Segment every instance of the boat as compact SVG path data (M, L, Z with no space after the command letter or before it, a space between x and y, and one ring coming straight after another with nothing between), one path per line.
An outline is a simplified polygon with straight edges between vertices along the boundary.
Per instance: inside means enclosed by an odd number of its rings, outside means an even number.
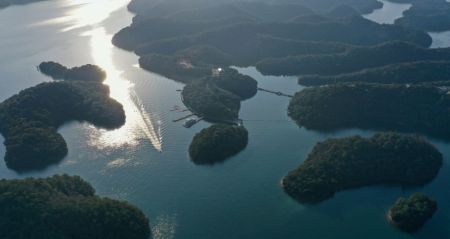
M196 122L197 124L197 120L194 118L190 118L186 120L183 125L185 128L189 128L192 127Z

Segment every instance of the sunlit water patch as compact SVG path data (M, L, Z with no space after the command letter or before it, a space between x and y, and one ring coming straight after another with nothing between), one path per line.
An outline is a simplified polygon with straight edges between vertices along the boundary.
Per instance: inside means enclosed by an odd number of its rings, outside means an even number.
M162 143L161 120L153 117L146 111L142 103L134 90L134 85L128 80L122 77L123 72L117 69L113 62L112 50L113 48L111 41L112 36L107 34L104 28L100 27L86 33L91 39L91 51L94 62L105 70L109 74L105 83L110 86L111 93L111 97L120 102L124 107L127 119L125 125L119 129L111 131L92 129L90 141L92 144L101 148L129 146L136 146L140 139L147 138L156 150L162 151Z
M407 10L412 7L412 4L406 3L395 3L383 0L378 0L383 3L383 7L379 9L374 10L372 13L363 15L365 18L378 23L383 24L392 24L398 19L402 17L403 17L403 12Z
M63 5L67 10L64 15L56 18L54 18L37 24L52 24L67 25L61 30L64 32L88 26L93 26L98 24L105 20L109 17L111 13L118 10L122 8L129 3L129 0L66 0Z
M428 34L431 36L432 40L432 45L429 47L434 48L441 48L450 47L450 31L445 31L443 32L429 32Z
M157 151L162 151L162 137L161 120L152 116L148 113L134 90L134 85L130 80L123 78L123 70L118 68L113 61L113 50L117 51L111 43L112 35L107 33L105 28L100 24L114 12L122 8L128 4L129 0L86 0L82 1L68 0L63 6L68 8L63 17L59 17L40 23L43 24L57 24L65 27L60 31L65 32L81 28L86 30L80 36L90 38L90 52L94 64L98 65L105 70L107 74L107 78L105 82L110 88L111 96L123 105L126 116L126 122L124 126L119 129L111 131L89 127L89 144L100 149L127 147L134 147L140 143L141 139L147 139Z

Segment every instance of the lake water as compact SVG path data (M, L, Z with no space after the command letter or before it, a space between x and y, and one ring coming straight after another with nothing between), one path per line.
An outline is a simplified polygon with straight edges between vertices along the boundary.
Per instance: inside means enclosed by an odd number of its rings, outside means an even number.
M403 12L407 10L411 7L412 7L412 4L406 3L396 3L383 0L379 0L379 2L383 3L383 7L379 9L374 10L372 13L363 15L363 17L364 17L375 22L382 24L392 24L394 23L396 19L400 18L403 16Z
M443 32L429 32L429 35L432 37L433 41L431 48L441 48L450 47L450 31L445 31Z
M182 88L181 84L137 68L137 58L134 54L114 48L110 43L111 35L130 23L132 15L126 11L127 0L59 0L8 8L0 11L0 47L2 54L0 65L0 101L5 99L25 88L33 86L48 79L37 72L35 66L45 60L54 60L70 66L92 63L100 65L108 72L108 83L112 90L112 95L126 107L127 124L120 129L113 131L98 130L86 124L70 123L59 129L68 143L69 155L60 164L41 171L24 174L18 174L6 168L4 162L0 159L0 177L5 178L41 177L64 173L81 176L92 184L100 195L127 200L141 208L151 221L153 233L157 239L234 239L249 238L272 239L310 238L325 239L364 239L450 238L450 169L449 165L450 147L443 142L432 140L445 156L445 163L439 175L431 184L419 189L403 189L399 187L370 187L338 193L334 198L315 206L304 206L289 198L279 186L279 180L303 161L316 142L332 137L338 137L358 134L369 136L375 132L354 129L330 133L321 133L298 128L286 115L288 98L260 92L253 98L243 102L240 115L249 131L250 142L246 150L222 164L211 166L195 166L188 158L187 149L193 135L209 124L202 122L187 130L172 120L185 114L171 111L174 105L182 105L177 90ZM407 195L419 190L427 193L439 201L439 211L417 235L404 234L387 224L384 213L398 197ZM240 68L239 70L256 78L261 87L292 93L301 90L294 77L267 77L260 74L253 68ZM2 158L6 149L1 144L0 155Z

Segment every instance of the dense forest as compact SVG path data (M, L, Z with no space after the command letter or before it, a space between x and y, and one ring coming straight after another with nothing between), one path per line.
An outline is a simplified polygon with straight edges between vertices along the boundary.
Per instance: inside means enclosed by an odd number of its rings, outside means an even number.
M164 65L165 76L179 75L180 66L175 66L181 62L193 65L188 70L195 79L196 66L217 64L217 58L221 58L220 65L224 67L232 65L249 66L268 59L284 59L308 55L343 54L357 46L368 46L389 41L407 41L422 47L428 47L431 43L431 39L425 32L396 25L381 25L360 17L361 9L357 10L360 4L377 9L378 1L344 1L352 4L352 8L332 0L322 0L313 5L310 1L244 2L193 0L187 1L155 1L145 2L133 1L129 8L138 13L130 26L123 29L113 37L113 41L115 45L125 49L135 51L141 58L141 66L145 69L153 71ZM202 56L213 56L212 58L202 57L201 65L195 58L197 51L186 50L198 46L202 46ZM315 5L323 5L327 2L327 11L315 12ZM171 65L174 70L174 74L170 73ZM138 9L134 6L143 7Z
M109 97L109 87L98 81L80 81L70 80L45 83L26 89L6 100L0 104L0 132L5 138L6 153L5 160L9 168L20 171L43 168L59 161L67 154L67 146L63 138L57 131L58 127L69 121L85 121L100 127L110 129L119 127L125 123L125 114L121 104Z
M204 6L220 6L222 5L237 2L233 0L153 0L134 0L129 4L128 9L142 17L149 16L155 16L164 17L172 15L174 12L186 9L201 9L206 7ZM320 13L327 12L342 5L352 6L360 13L369 13L376 9L381 8L382 4L375 0L317 0L313 1L307 0L262 0L258 2L267 3L271 7L283 4L293 4L307 7L313 11ZM255 7L254 6L248 10L256 12L256 16L260 12L264 12L265 6ZM282 12L277 15L286 14ZM246 4L244 3L238 3L239 4Z
M185 86L182 91L182 95L183 103L194 113L199 116L203 117L207 120L214 121L235 121L238 117L240 106L240 98L232 93L218 87L213 83L206 81L202 81L200 82L192 83Z
M388 221L402 230L409 232L414 232L421 228L426 221L432 217L437 210L437 203L425 194L421 193L414 193L408 198L399 198L393 206L389 209L387 217Z
M240 126L217 124L205 129L204 129L195 135L189 148L189 152L191 159L195 164L204 165L204 164L209 165L224 161L225 159L238 153L246 147L248 142L248 132L244 127Z
M344 82L355 82L378 83L388 84L392 83L407 84L413 84L431 82L450 81L450 61L416 61L418 62L400 63L380 67L364 69L360 71L345 74L335 75L307 75L299 77L298 84L309 86L332 84Z
M308 74L331 75L349 73L356 71L360 71L369 68L380 67L398 63L403 63L421 61L450 61L450 48L434 49L424 48L408 42L398 42L389 42L371 46L363 47L353 47L344 53L332 54L311 55L299 56L294 56L283 58L274 58L261 61L256 65L257 69L264 74L271 75L301 75Z
M51 77L55 80L62 80L85 81L96 81L103 82L106 78L106 72L98 66L89 64L78 67L68 68L58 63L54 62L42 62L38 67L41 73Z
M218 121L235 121L238 117L240 106L240 101L253 97L257 92L257 84L256 80L248 76L240 74L237 70L230 68L221 69L223 68L208 69L204 72L198 71L192 68L177 72L173 79L177 79L183 82L187 83L182 92L182 98L183 102L191 111L199 116L203 117L207 120ZM173 70L171 74L175 72Z
M448 139L450 135L450 96L448 87L439 87L428 85L403 85L393 84L389 85L381 84L354 83L356 84L338 84L321 87L308 88L296 94L289 104L289 116L295 120L299 125L309 129L324 130L331 130L345 128L363 128L397 130L411 132L425 133L434 136Z
M450 30L450 3L445 0L410 0L406 2L412 3L412 7L405 12L403 17L396 20L395 24L407 27L421 29L427 31L431 31L435 32L440 31L446 31ZM395 2L402 1L404 0L393 0Z
M75 176L59 175L42 179L31 178L19 180L0 180L0 238L9 239L39 239L60 238L83 239L97 239L101 238L116 239L147 239L151 236L149 221L139 209L125 202L100 197L95 195L95 191L91 185L80 178Z
M370 138L363 138L358 136L336 139L330 139L317 143L305 161L296 169L283 178L282 183L284 190L292 197L300 202L315 203L331 198L336 192L347 189L378 184L387 184L411 186L419 186L431 181L438 173L443 161L443 157L437 149L420 137L393 133L379 133Z

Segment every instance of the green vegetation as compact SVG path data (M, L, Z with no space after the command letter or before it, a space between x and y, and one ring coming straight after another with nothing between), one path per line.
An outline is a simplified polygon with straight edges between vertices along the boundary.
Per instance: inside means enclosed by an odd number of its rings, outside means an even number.
M0 132L5 138L6 153L5 160L9 168L19 171L39 169L58 162L67 154L67 146L63 138L57 131L58 127L69 121L85 121L104 128L111 129L119 127L125 123L125 114L121 104L109 97L109 87L98 81L78 81L73 80L44 83L24 90L0 104Z
M77 177L64 175L41 179L30 178L21 180L0 180L0 238L9 239L42 239L57 238L90 239L106 238L111 239L148 239L150 235L149 221L139 209L125 202L100 197L95 195L95 191L90 184Z
M240 98L233 94L216 86L215 84L208 81L201 81L186 85L182 91L183 103L193 112L198 115L203 117L207 120L214 121L233 121L237 119L240 107Z
M425 48L406 42L389 42L378 45L365 47L353 47L346 52L341 54L331 54L315 55L295 56L283 58L276 58L263 60L257 64L257 69L264 74L273 75L297 75L312 74L329 75L349 73L362 70L369 68L380 67L400 63L420 61L450 61L450 49L446 48L440 49L431 49Z
M426 1L414 0L410 2L414 5L408 10L404 12L404 17L400 18L395 21L395 24L407 27L421 29L427 31L446 31L450 30L450 3L444 0L438 0Z
M78 67L74 67L70 69L58 63L54 62L42 62L38 67L41 73L51 77L55 80L62 80L85 81L96 81L103 82L106 78L106 73L99 67L95 65L85 65Z
M437 174L442 164L443 158L441 154L436 148L420 137L391 133L379 133L370 138L364 138L357 136L338 139L329 139L316 145L303 163L296 169L283 178L282 185L285 191L296 200L307 203L316 203L332 197L336 192L348 189L371 185L384 184L411 186L420 186L432 180Z
M213 69L211 66L203 64L194 65L189 61L178 58L171 56L156 54L151 54L140 58L139 63L142 68L169 78L180 82L187 83L197 81L202 78L211 74Z
M238 96L242 100L252 97L257 91L257 82L228 68L233 65L244 66L255 65L262 66L269 61L283 61L281 65L275 65L276 74L292 74L285 69L287 65L297 70L297 65L290 62L290 58L305 57L338 56L345 55L359 49L365 49L374 44L378 44L388 41L407 41L410 48L428 47L431 43L431 38L425 32L399 26L378 24L363 18L359 14L380 7L380 3L374 0L346 0L290 1L269 1L255 2L220 0L145 1L135 0L129 4L129 9L137 14L130 26L123 29L114 36L113 42L116 46L133 51L140 56L139 64L142 68L183 83L188 84L182 93L185 105L199 115L212 120L234 120L238 117L239 104L234 96ZM225 72L218 76L213 72L221 67ZM319 21L310 20L318 17L323 20ZM398 48L394 42L392 48ZM321 70L329 68L317 67Z
M390 223L405 231L410 232L416 231L422 227L426 221L432 217L437 210L437 203L426 195L422 193L414 193L408 198L399 198L392 208L389 209L387 218Z
M248 5L252 7L247 7L252 15L260 15L260 12L266 13L265 9L269 8L279 8L283 9L283 6L288 5L298 11L297 15L308 13L308 10L300 6L304 6L316 12L324 13L342 5L353 6L359 13L369 13L378 8L382 7L381 3L375 0L318 0L314 1L306 0L266 0L262 1L249 1ZM239 6L243 4L232 0L171 0L164 1L154 0L133 0L129 6L129 10L144 16L156 16L165 17L170 16L176 12L185 9L202 9L206 6L211 7L215 7L220 6L224 8L229 5ZM284 15L290 16L288 8L287 11L275 11L280 13L276 14L270 13L270 19L273 19L274 15L279 19ZM221 12L213 12L218 16L223 16L218 14ZM201 17L205 17L205 15L200 15ZM296 13L294 10L292 14Z
M236 69L226 68L217 73L217 75L206 78L206 81L212 82L220 88L230 92L237 96L242 100L248 99L256 95L257 91L257 81L249 76L240 74Z
M227 158L236 154L243 150L248 145L248 132L243 126L237 126L218 124L220 125L214 125L206 129L204 129L199 133L195 135L189 149L189 153L192 160L195 164L208 165L223 161Z
M220 55L226 56L230 60L223 67L234 65L256 65L259 61L269 58L282 58L292 56L326 54L336 54L345 52L350 45L371 45L389 41L408 41L427 48L431 43L431 38L424 32L393 25L381 25L365 19L358 15L359 11L347 6L341 6L347 4L360 10L361 4L365 5L370 2L368 9L373 10L374 6L379 7L380 3L376 1L358 1L354 0L338 1L332 0L308 1L287 1L272 3L259 2L194 0L178 1L152 1L142 2L135 0L130 4L130 8L138 13L130 26L123 29L114 36L113 43L118 46L130 50L134 50L139 56L144 57L151 54L168 55L178 58L178 53L186 49L197 46L203 46L204 53L212 50L215 56ZM324 20L318 22L307 20L312 16L318 16L315 12L308 9L308 5L318 10ZM145 68L151 71L152 64L141 64ZM187 51L183 57L187 58L194 53ZM212 64L206 58L203 63Z
M301 76L298 81L301 85L311 86L330 84L345 82L356 82L379 83L383 83L387 84L391 83L412 84L428 82L450 81L450 61L420 61L418 62L404 63L394 64L382 67L370 68L359 71L346 74L325 76L317 75L313 75Z
M432 85L386 85L357 83L355 84L339 84L305 89L294 96L289 105L289 115L300 125L310 129L330 130L344 128L351 128L355 127L362 128L397 130L412 132L418 132L444 138L450 137L450 95L447 87L440 88Z

